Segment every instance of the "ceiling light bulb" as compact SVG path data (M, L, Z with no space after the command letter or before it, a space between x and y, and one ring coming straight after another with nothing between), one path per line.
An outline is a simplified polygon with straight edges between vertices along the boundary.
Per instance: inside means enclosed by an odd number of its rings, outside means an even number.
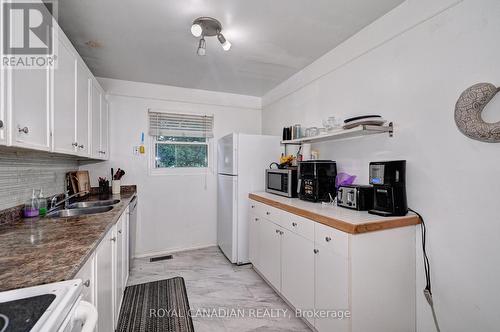
M202 29L201 25L194 23L191 28L191 33L196 37L200 37L202 33Z
M200 56L205 56L206 52L206 43L203 37L202 37L199 42L199 45L197 50L197 54Z
M222 44L222 47L225 51L229 51L231 47L231 44L227 39L226 42Z
M231 44L220 32L217 36L217 37L219 41L222 45L222 48L226 51L227 51L231 48Z

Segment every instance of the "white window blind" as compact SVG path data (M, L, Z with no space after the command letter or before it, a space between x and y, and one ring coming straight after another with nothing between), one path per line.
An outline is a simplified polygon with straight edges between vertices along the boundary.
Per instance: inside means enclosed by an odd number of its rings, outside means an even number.
M213 115L201 115L191 114L173 113L161 112L149 110L149 134L152 136L163 136L186 137L200 137L213 138Z

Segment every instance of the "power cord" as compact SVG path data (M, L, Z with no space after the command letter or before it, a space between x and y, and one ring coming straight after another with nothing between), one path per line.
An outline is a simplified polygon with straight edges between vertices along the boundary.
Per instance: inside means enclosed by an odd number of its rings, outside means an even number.
M435 311L434 306L432 295L430 269L430 265L426 250L426 227L424 219L421 214L414 210L410 208L407 209L414 213L419 217L421 221L420 225L421 227L422 241L422 245L424 268L426 280L426 285L423 291L425 297L427 301L431 308L432 313L434 322L437 332L440 332L440 329Z

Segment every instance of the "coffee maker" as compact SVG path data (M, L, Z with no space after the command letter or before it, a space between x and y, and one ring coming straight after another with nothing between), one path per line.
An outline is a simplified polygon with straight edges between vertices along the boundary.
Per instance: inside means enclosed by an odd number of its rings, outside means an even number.
M374 196L373 209L368 213L384 216L403 216L407 214L408 210L406 192L406 160L397 160L395 161L371 162L369 166L369 181L373 186Z
M299 199L314 202L322 201L327 202L334 198L336 195L335 181L337 173L336 162L328 160L312 160L310 161L302 161L298 163L298 168L299 178L298 185Z

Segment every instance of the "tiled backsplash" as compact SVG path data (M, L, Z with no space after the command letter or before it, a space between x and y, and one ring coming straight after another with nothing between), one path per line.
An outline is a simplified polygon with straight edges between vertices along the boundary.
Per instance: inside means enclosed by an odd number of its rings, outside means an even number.
M47 153L24 151L11 151L2 149L0 152L0 210L22 204L31 197L33 187L38 190L42 187L45 196L63 192L66 172L78 170L78 162L68 157L51 155Z

